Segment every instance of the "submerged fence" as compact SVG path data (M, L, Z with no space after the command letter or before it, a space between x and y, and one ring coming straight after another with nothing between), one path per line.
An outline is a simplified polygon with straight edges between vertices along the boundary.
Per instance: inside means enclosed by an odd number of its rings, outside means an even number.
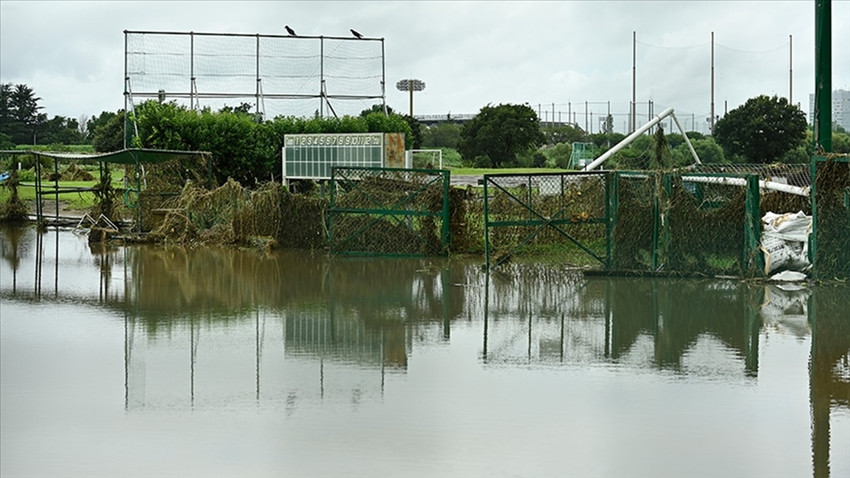
M647 274L756 276L763 273L764 265L760 245L760 213L758 175L740 175L731 183L726 175L643 172L595 172L512 175L484 175L485 250L487 268L494 268L514 259L532 255L536 261L567 264L616 272Z
M613 174L611 185L611 258L608 269L644 273L667 273L687 275L726 275L753 276L761 274L764 268L763 257L759 246L760 234L760 215L758 177L754 175L744 175L745 186L731 185L726 179L728 175L657 173L632 173L618 172Z
M360 168L334 167L332 171L328 234L331 253L346 255L420 256L426 255L446 255L449 250L449 172L444 170L377 168Z
M810 255L813 260L815 275L818 279L850 278L850 156L835 156L827 157L813 157L811 165L812 183L813 235L810 239Z
M608 202L607 173L596 172L568 173L528 174L493 174L484 176L485 257L488 268L496 267L515 258L531 255L552 262L599 266L605 264L608 256L607 245L609 217Z

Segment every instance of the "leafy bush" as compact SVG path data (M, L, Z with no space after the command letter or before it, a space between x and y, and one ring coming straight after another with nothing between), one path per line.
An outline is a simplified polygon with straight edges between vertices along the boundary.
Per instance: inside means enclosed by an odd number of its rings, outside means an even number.
M412 142L410 126L401 116L393 114L369 113L365 117L311 118L277 117L272 120L258 123L253 116L237 111L192 111L173 103L163 103L148 101L137 107L135 119L138 123L140 146L147 148L212 152L214 160L214 175L217 183L222 184L231 178L247 186L252 186L274 177L280 170L284 134L329 133L403 132L408 143Z

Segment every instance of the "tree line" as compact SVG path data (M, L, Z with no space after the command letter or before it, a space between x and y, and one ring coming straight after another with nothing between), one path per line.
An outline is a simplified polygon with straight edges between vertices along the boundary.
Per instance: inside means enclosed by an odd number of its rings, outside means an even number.
M247 103L218 110L191 110L174 102L148 101L139 105L129 117L123 110L75 119L58 116L48 119L34 91L26 85L1 84L0 89L0 149L10 149L18 145L53 144L90 144L95 152L123 150L125 143L125 123L132 120L138 129L138 135L128 146L160 149L210 151L216 162L215 174L220 181L230 177L248 185L271 178L278 172L284 134L310 133L405 132L408 149L437 148L456 152L462 165L472 167L569 167L573 143L590 143L596 158L626 137L612 129L591 135L577 126L542 126L536 112L527 105L504 104L484 106L472 120L465 123L443 123L431 126L422 125L412 117L400 115L380 104L365 110L357 117L319 118L278 117L270 120L258 120ZM749 100L717 121L714 136L691 132L686 133L698 155L704 163L734 163L807 162L811 154L811 130L802 111L782 98L761 95ZM693 162L682 135L664 131L659 126L653 134L643 135L612 158L613 166L623 169L684 166ZM833 135L833 152L850 153L850 136L839 127Z

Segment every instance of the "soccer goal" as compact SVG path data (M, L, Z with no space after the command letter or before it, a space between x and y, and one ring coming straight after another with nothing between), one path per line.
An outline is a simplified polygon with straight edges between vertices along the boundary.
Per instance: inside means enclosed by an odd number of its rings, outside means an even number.
M418 169L443 169L442 162L442 150L436 149L415 149L406 151L406 167Z

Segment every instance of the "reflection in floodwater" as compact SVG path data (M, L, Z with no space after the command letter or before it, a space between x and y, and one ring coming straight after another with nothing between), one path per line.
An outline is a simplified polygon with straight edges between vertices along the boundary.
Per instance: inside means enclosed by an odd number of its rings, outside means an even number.
M809 377L814 476L829 476L830 410L850 407L850 327L847 286L820 285L807 288L713 280L672 280L584 277L581 273L538 266L508 265L503 272L486 275L474 261L435 259L338 259L303 251L260 252L229 249L137 246L99 248L67 231L3 227L2 233L2 301L57 301L106 307L124 318L125 409L131 411L143 409L220 408L250 401L274 404L293 414L300 407L324 401L345 401L355 405L384 396L387 374L405 374L417 346L451 341L453 327L480 327L481 339L478 354L482 367L572 367L605 364L673 376L701 376L711 380L753 382L759 375L759 340L776 331L811 341Z

